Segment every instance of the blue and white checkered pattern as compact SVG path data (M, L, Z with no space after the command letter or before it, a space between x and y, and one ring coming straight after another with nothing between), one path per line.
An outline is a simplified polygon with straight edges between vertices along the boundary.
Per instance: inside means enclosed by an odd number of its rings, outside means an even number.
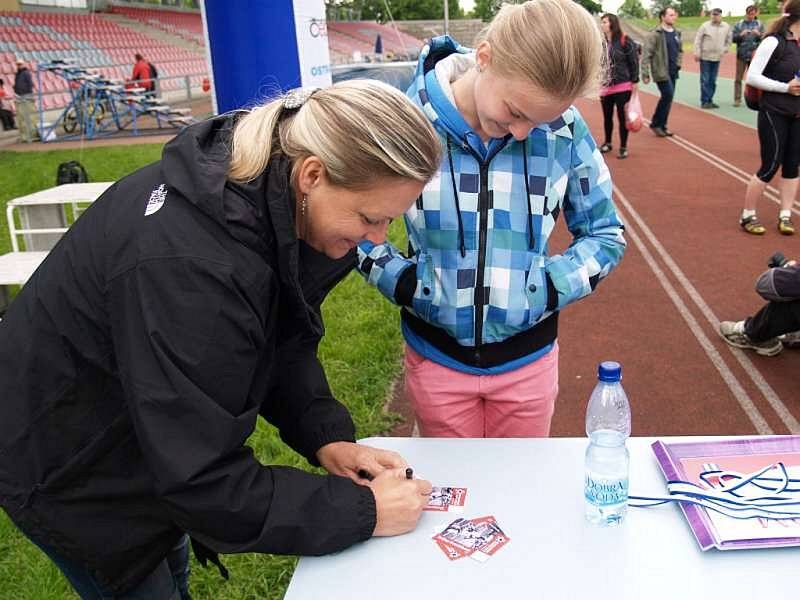
M415 264L417 280L412 309L419 318L444 329L462 345L475 346L476 296L485 298L482 337L483 343L499 342L534 326L546 316L548 275L558 293L558 310L592 292L595 282L606 276L622 257L625 246L622 225L611 198L610 174L583 119L575 108L570 108L557 121L534 129L527 140L527 155L523 155L523 144L512 139L493 157L488 173L488 221L483 291L477 294L480 220L479 210L480 164L474 156L459 145L468 142L446 126L450 119L440 117L443 110L456 110L452 105L434 106L425 92L424 61L432 49L448 48L453 52L469 52L446 36L434 39L421 53L415 81L408 95L424 109L446 144L446 135L460 142L452 145L453 169L464 233L465 256L461 257L458 216L449 164L445 156L439 171L424 190L422 197L404 216L414 256L407 258L389 244L378 245L364 244L359 248L359 265L369 256L374 262L366 279L393 300L398 277L407 268ZM574 240L563 255L547 256L547 243L561 211ZM523 160L527 160L534 247L529 247L529 218Z

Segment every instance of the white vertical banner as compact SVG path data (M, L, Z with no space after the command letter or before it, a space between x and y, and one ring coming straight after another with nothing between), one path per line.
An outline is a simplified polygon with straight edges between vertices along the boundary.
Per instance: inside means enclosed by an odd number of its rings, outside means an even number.
M301 73L302 87L327 87L332 84L325 7L324 0L293 0L298 55Z

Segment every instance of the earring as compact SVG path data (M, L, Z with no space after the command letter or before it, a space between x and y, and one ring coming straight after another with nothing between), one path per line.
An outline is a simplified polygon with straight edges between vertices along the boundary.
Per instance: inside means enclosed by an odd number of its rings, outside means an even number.
M300 205L300 217L298 220L298 236L302 236L302 239L306 239L308 234L309 225L308 221L307 212L308 195L303 194Z

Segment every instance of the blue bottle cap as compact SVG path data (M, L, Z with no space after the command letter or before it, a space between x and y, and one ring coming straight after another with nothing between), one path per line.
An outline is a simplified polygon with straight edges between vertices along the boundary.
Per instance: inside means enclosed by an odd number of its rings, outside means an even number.
M618 362L612 361L603 361L598 368L598 380L606 382L617 382L621 380L621 366Z

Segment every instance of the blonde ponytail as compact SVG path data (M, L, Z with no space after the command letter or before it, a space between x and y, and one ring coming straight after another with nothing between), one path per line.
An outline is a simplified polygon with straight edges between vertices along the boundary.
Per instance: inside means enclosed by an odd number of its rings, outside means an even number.
M238 120L234 130L229 179L236 181L248 181L258 176L266 167L271 156L278 151L284 152L296 168L307 156L317 156L325 166L328 178L335 185L352 189L365 188L382 178L405 178L425 182L431 178L440 165L441 143L425 115L398 90L386 84L371 80L352 80L341 82L313 94L296 110L284 109L283 98L253 109Z
M257 177L266 167L272 152L273 134L283 109L281 100L276 100L253 109L239 119L233 133L232 157L229 172L229 178L234 181L249 181Z

